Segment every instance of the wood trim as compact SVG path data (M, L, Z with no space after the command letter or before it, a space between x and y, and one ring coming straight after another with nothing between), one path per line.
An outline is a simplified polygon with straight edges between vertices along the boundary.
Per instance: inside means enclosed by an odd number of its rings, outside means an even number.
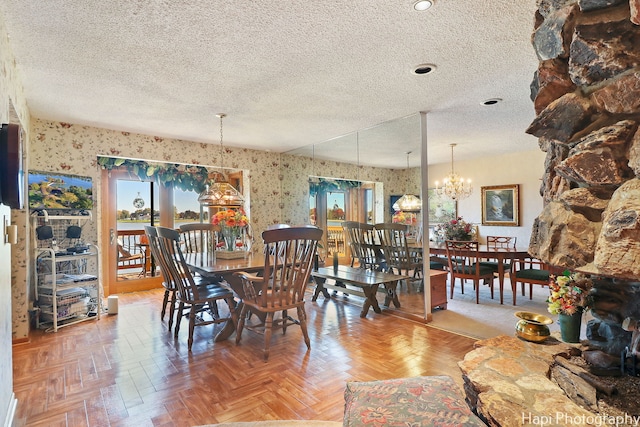
M117 270L117 221L116 214L117 200L116 183L118 179L132 179L131 175L127 170L102 170L102 222L101 226L102 234L101 256L103 269L103 291L105 297L110 295L154 289L162 286L162 278L158 276L127 280L118 280ZM169 196L165 194L160 198L162 202L159 208L161 213L160 224L173 223L171 212L173 212L173 192L164 190Z

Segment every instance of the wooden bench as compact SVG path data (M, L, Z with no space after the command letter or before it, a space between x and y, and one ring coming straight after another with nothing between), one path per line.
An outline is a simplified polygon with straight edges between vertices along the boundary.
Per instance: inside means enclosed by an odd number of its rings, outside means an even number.
M375 313L382 313L376 297L378 291L379 285L384 285L385 300L384 304L387 308L392 302L396 308L400 308L400 303L397 296L396 289L398 281L407 279L408 276L399 275L345 266L339 266L335 271L333 267L324 267L320 268L316 271L312 271L311 275L316 285L312 300L315 301L321 292L326 299L330 298L329 289L345 292L363 297L365 299L360 317L364 318L372 306ZM333 279L337 284L332 284L326 283L327 279ZM350 286L362 289L360 290L344 287L349 284Z

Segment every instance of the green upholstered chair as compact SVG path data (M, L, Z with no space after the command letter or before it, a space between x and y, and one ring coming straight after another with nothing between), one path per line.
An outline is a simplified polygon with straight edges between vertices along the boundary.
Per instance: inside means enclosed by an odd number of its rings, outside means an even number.
M516 245L517 238L514 236L487 236L487 247L491 249L514 249ZM487 267L494 269L494 273L498 271L498 261L492 260L487 260L485 261L481 261L481 265ZM504 272L511 272L512 263L505 260L504 265Z
M460 241L448 240L445 242L446 246L451 287L450 298L453 298L455 283L456 279L460 279L461 283L461 291L464 295L464 284L465 280L473 280L476 293L476 303L479 303L479 288L480 280L482 280L490 286L492 300L494 296L494 289L493 285L494 271L492 268L482 266L478 257L478 241Z
M515 262L514 268L510 274L510 278L514 295L514 304L515 306L517 284L521 283L521 292L524 297L525 294L525 284L529 284L529 299L532 299L533 285L548 286L550 276L553 272L551 268L545 263L537 259L531 257Z

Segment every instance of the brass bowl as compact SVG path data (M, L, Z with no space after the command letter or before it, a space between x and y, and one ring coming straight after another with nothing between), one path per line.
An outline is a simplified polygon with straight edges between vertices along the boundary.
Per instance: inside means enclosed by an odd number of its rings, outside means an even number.
M550 331L548 325L553 323L552 319L546 316L540 314L529 312L516 312L514 315L520 319L515 326L517 336L527 341L536 342L544 342L550 335Z

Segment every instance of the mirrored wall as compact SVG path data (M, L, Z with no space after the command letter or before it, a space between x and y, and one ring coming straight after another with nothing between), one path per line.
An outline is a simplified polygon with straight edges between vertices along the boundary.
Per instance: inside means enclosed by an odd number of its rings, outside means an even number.
M285 153L281 156L282 176L282 221L293 224L315 224L325 230L322 251L325 259L335 253L339 254L341 264L350 265L352 260L342 227L343 221L354 221L373 224L393 222L392 203L407 192L421 197L421 114L415 114L386 122L359 131ZM419 279L399 284L400 311L412 317L426 318L423 283ZM418 213L411 229L415 235L420 227L422 217Z

